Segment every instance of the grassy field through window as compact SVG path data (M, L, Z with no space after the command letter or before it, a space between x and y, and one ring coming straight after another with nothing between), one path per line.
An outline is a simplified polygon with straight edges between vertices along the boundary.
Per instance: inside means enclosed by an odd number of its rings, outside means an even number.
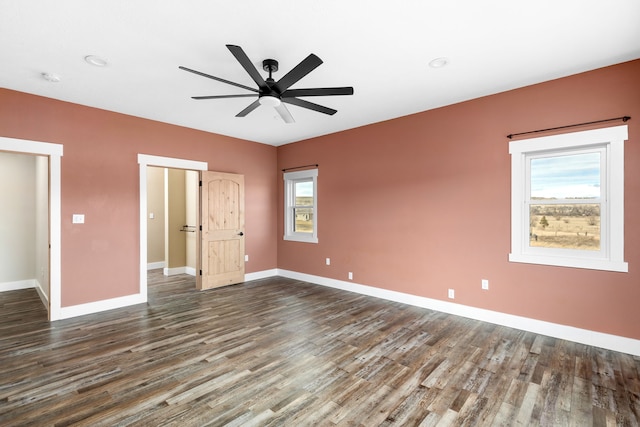
M600 226L600 204L572 204L568 205L530 205L530 247L542 247L587 250L600 250L601 231Z
M294 209L295 215L294 214L295 222L295 227L294 231L296 232L313 233L313 208L311 207L308 208L304 207L297 207ZM296 199L296 206L313 206L313 197L298 196Z

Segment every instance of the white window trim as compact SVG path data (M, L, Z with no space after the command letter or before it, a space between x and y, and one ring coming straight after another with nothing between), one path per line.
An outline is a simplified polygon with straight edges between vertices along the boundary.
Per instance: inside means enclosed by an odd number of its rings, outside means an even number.
M318 243L318 209L317 186L318 169L311 169L300 171L283 173L283 177L285 186L284 199L284 240L311 243ZM309 180L311 178L313 182L313 233L306 233L294 232L294 220L292 207L294 203L293 197L294 195L294 182L301 180Z
M628 272L628 265L624 260L624 142L628 137L627 125L612 127L509 142L509 150L512 160L511 215L511 251L509 261L514 262L624 272ZM598 146L605 146L607 151L605 184L608 199L606 205L607 212L603 214L603 218L609 218L608 223L602 222L602 228L609 227L603 231L607 236L607 242L598 257L578 251L553 250L546 254L528 250L528 233L529 227L525 210L526 184L526 156L547 151L587 148L594 148Z

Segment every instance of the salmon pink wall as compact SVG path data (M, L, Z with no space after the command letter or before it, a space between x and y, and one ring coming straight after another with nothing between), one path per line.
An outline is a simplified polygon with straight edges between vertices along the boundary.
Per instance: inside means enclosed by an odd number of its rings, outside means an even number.
M637 60L368 126L278 147L278 169L318 163L318 244L282 241L283 187L280 173L278 212L278 268L345 281L351 271L356 283L434 299L447 300L447 288L454 288L456 303L640 340L640 120L640 60ZM629 273L622 273L510 263L510 159L507 134L616 117L629 115L629 139L625 144L625 259L629 264ZM481 290L481 279L490 280L490 290ZM331 266L325 265L325 257L331 257Z
M12 91L0 88L0 136L62 144L65 150L61 161L62 257L62 307L136 294L139 286L139 167L137 157L138 153L208 162L209 170L245 174L246 252L251 255L246 267L248 273L276 268L276 236L275 232L277 188L276 147L231 138ZM71 224L73 213L85 213L85 224Z

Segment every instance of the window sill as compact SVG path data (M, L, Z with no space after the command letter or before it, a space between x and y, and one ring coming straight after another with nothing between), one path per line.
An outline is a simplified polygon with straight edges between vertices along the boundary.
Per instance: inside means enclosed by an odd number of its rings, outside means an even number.
M567 257L561 257L525 254L513 254L512 252L509 256L509 262L535 264L574 268L579 268L597 270L620 272L628 272L628 263L623 261L614 261L602 259L590 259Z
M318 243L318 238L314 236L285 236L287 235L283 236L283 240L287 241L291 241L307 243Z

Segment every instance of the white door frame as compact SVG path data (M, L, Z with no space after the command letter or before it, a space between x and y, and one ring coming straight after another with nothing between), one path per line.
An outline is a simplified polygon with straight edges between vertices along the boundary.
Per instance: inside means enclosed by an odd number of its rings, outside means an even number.
M63 145L28 140L0 137L0 151L16 152L36 155L49 156L49 241L50 247L49 310L49 321L61 319L61 158L63 154Z
M140 248L140 279L139 292L142 299L147 302L147 167L149 166L199 171L204 171L208 170L208 163L199 161L142 154L138 154L138 161L140 169Z

